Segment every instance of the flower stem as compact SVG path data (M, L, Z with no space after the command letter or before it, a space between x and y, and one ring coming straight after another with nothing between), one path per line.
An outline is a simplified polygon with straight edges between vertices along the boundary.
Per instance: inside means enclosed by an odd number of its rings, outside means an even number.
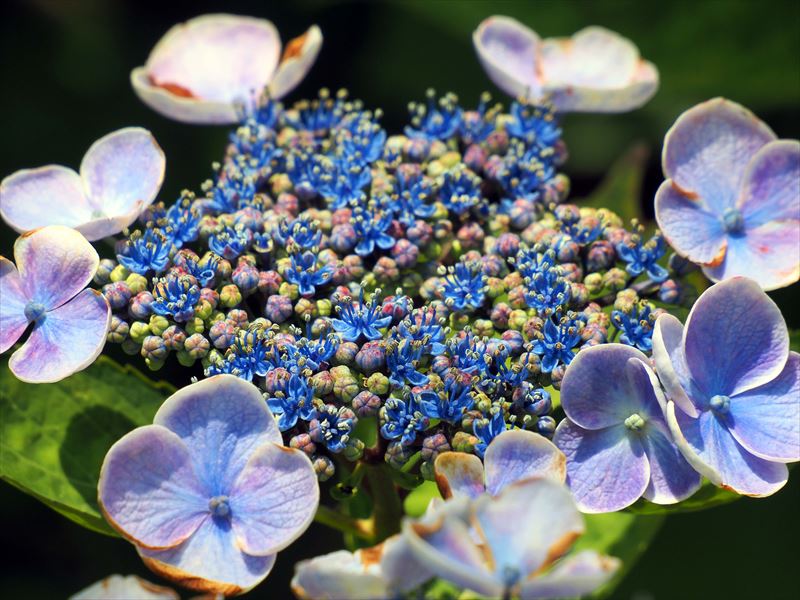
M314 520L319 523L342 532L351 534L368 541L374 537L373 525L369 520L355 519L324 505L320 505L317 510Z
M403 515L403 507L395 485L386 470L388 465L369 467L366 473L366 481L373 500L373 543L378 543L390 536L400 531L400 521Z

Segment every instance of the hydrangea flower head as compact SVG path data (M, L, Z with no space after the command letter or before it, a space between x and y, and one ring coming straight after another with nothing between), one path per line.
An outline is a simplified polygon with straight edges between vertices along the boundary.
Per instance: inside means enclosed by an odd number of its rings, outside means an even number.
M601 27L594 26L583 29L569 38L552 38L543 40L532 30L515 19L503 16L493 16L483 20L473 34L473 41L479 58L490 79L503 91L514 97L523 97L536 101L548 98L559 112L625 112L642 106L655 94L659 83L658 72L653 64L640 58L639 51L633 43L618 34Z
M672 315L663 315L657 320L653 340L653 353L659 375L669 397L665 415L678 447L694 467L714 483L742 494L753 496L767 496L781 488L789 478L786 463L800 461L800 354L790 351L787 327L777 306L751 279L735 277L712 286L702 294L693 307L684 326Z
M99 502L107 519L124 537L133 542L146 564L157 573L192 589L229 595L246 591L265 578L273 566L276 553L296 539L311 523L320 500L316 475L308 457L300 450L284 447L278 425L257 387L231 375L219 375L185 387L169 397L155 415L153 424L137 428L116 442L106 454L98 485Z
M32 383L48 383L58 381L92 364L104 347L111 320L111 309L105 297L94 289L85 289L99 266L99 255L79 232L64 226L50 226L24 233L14 244L15 264L0 255L0 353L9 350L30 327L30 336L9 359L9 368L18 379Z
M744 107L723 98L716 98L693 107L680 116L665 137L662 160L665 179L656 194L655 211L659 226L672 247L681 255L702 266L705 274L715 282L739 275L754 279L765 291L787 286L800 279L800 143L796 140L779 140L770 128Z
M322 34L317 26L312 26L301 36L288 42L281 58L281 43L279 33L270 21L226 14L212 14L201 16L175 26L166 33L152 50L145 65L132 70L130 78L133 88L142 101L162 115L182 122L202 124L237 123L244 114L255 110L263 93L267 92L271 98L279 99L287 94L300 83L315 61L322 44Z
M475 455L458 452L443 452L436 459L434 466L435 479L442 497L446 499L461 497L476 498L485 492L493 496L499 495L505 487L515 482L536 477L545 477L563 483L566 477L566 462L564 454L551 442L541 435L530 431L519 429L512 429L504 432L494 438L488 446L484 454L483 461Z
M610 579L621 564L617 559L586 551L563 557L572 544L584 531L583 520L568 489L560 483L547 478L534 478L517 482L508 486L496 497L484 494L475 499L459 498L446 502L418 521L405 521L403 532L415 557L436 575L459 586L491 598L554 598L575 597L588 594Z
M165 170L165 155L150 132L139 127L128 127L111 133L96 141L84 155L79 173L65 166L50 165L34 169L23 169L3 179L0 185L0 216L14 229L20 233L49 225L62 225L78 229L90 242L118 233L131 225L153 201L160 190Z
M634 348L620 344L605 344L580 351L568 369L561 384L561 402L567 418L558 425L553 440L567 457L567 482L580 509L588 513L612 512L626 507L642 497L659 504L672 504L690 496L700 486L700 477L683 457L674 444L662 412L665 401L656 377L647 364L647 356Z

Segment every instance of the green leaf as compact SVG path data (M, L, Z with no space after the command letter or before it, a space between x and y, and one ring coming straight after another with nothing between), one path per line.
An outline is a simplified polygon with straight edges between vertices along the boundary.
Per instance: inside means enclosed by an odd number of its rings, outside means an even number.
M732 502L741 498L739 494L717 487L709 482L705 482L693 496L679 503L670 505L659 505L641 499L625 510L631 513L646 515L666 514L692 512L707 509Z
M435 482L429 481L425 481L408 494L404 500L403 505L405 514L412 517L419 517L424 514L431 500L435 498L441 498L438 488Z
M800 329L789 329L790 347L791 351L800 352Z
M639 515L622 512L584 515L586 526L586 532L575 544L574 551L590 549L619 558L623 564L613 579L593 594L591 598L605 598L609 596L655 537L665 519L665 515Z
M117 535L101 515L97 502L97 482L102 461L109 447L127 432L138 426L151 423L156 410L175 389L166 384L153 382L132 368L123 367L106 357L100 357L91 367L58 383L37 385L20 382L9 371L6 356L0 359L0 478L36 498L80 525L108 535Z
M644 222L644 214L642 208L641 195L644 172L649 155L647 146L640 144L635 144L621 157L614 163L598 187L589 197L577 204L597 208L606 208L613 211L623 219L623 223L627 226L631 219L637 219Z

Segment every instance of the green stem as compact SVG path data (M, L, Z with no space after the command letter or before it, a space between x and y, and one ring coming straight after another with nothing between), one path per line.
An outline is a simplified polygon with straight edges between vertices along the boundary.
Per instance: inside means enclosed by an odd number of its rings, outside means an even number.
M421 451L418 451L410 457L407 461L400 469L401 472L407 473L415 467L419 463L422 458Z
M319 505L314 520L319 523L342 532L351 534L363 539L368 540L374 536L371 523L367 520L359 520L345 515L329 507L323 505Z
M403 515L403 507L395 485L386 470L388 465L382 465L367 468L366 475L367 484L373 500L373 542L378 543L390 536L400 531L400 521Z

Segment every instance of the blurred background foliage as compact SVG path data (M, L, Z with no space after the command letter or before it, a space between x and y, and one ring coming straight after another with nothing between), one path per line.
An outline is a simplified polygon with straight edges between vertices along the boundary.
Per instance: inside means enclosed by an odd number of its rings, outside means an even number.
M601 24L630 38L661 71L661 90L643 109L623 115L569 115L563 125L572 158L567 166L576 198L589 195L612 163L635 143L647 157L640 202L644 214L651 214L652 198L661 178L659 155L664 132L684 109L713 96L724 96L748 106L782 137L800 138L800 4L797 0L637 1L484 1L408 0L360 2L328 0L155 2L148 0L5 0L0 9L0 108L3 142L0 146L0 177L22 168L54 163L77 167L85 150L99 136L126 125L150 128L167 154L167 175L160 199L170 203L183 187L195 188L209 175L209 163L222 155L227 129L183 125L166 120L141 104L129 88L128 73L144 62L151 47L171 25L206 12L229 12L270 18L287 41L317 22L326 38L318 63L290 100L315 95L319 87L346 88L369 107L383 108L385 128L396 133L406 123L408 101L422 99L427 88L457 92L465 106L474 106L482 90L489 89L497 100L508 101L488 82L472 50L471 33L482 19L494 13L515 16L544 36L566 36L589 24ZM797 598L800 590L797 574L800 488L796 474L785 490L768 500L742 500L707 512L673 516L614 597L641 600L683 598ZM1 490L5 558L0 587L8 598L60 598L113 572L148 574L127 543L88 532L4 484ZM337 536L316 526L278 559L275 572L251 597L285 598L294 560L337 548ZM796 287L774 294L792 327L800 327L800 298ZM0 253L9 256L15 235L4 225L0 230Z

